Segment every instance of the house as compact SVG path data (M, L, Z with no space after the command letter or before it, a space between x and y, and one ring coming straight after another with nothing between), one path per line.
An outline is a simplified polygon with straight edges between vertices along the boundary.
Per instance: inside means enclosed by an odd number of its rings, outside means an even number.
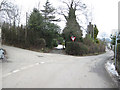
M93 36L93 26L90 21L89 24L87 27L87 34L91 36L92 38Z

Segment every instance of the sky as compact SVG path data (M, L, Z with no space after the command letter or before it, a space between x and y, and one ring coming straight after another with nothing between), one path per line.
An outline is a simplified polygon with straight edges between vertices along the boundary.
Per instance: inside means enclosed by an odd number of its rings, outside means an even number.
M92 19L92 24L96 24L98 28L99 32L98 38L105 37L110 37L110 34L114 32L117 28L118 30L118 3L120 0L82 0L87 6L91 8L93 20ZM15 0L17 5L18 5L21 11L22 11L21 14L22 12L21 16L22 20L21 18L21 23L25 24L25 15L26 17L25 13L28 12L30 14L32 10L35 7L36 8L40 7L38 8L43 9L43 5L45 4L46 0ZM50 2L53 6L53 7L58 8L62 6L62 4L61 0L49 0ZM62 21L57 24L60 25L60 26L62 30L65 26L65 21ZM39 1L40 3L38 6Z

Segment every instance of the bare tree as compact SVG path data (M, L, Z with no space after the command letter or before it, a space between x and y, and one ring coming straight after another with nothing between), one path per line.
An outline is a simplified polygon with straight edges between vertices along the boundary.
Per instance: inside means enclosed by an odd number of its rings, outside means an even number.
M7 0L3 0L1 1L0 2L0 25L1 23L0 27L2 27L2 23L5 22L9 23L10 26L13 22L13 25L16 26L16 22L18 22L18 26L20 22L20 17L19 12L20 14L18 7L13 3ZM2 39L0 37L1 42L0 40L0 45L2 43ZM0 32L1 34L2 36L2 31Z
M84 24L85 21L82 21L81 17L82 15L85 16L85 10L87 12L86 8L87 8L86 4L83 3L82 0L66 0L62 1L62 2L64 6L62 7L63 6L59 7L59 9L58 14L63 16L64 18L65 19L60 21L66 21L67 22L69 17L70 11L74 11L72 12L73 14L71 15L77 15L75 16L77 21L79 22L77 23L81 24L80 27L84 30L86 31L85 27L81 25ZM72 9L74 10L71 10ZM87 18L87 15L86 16Z
M65 3L66 9L61 9L60 15L61 13L62 17L63 15L66 21L66 26L63 31L63 35L66 41L71 41L70 37L72 36L76 36L76 40L79 41L80 41L80 38L82 38L82 31L81 27L82 27L79 22L80 21L78 17L80 16L78 15L82 14L82 11L86 9L86 5L81 2L83 1L79 0L70 0L67 2L68 1L63 1L64 5Z
M4 22L5 21L8 23L9 20L9 23L14 23L18 20L19 16L18 17L19 13L19 10L17 6L13 3L7 0L4 0L0 1L0 12L1 20L2 18ZM20 20L20 19L19 18L19 20Z
M12 14L14 10L14 6L13 3L9 2L6 0L2 0L0 3L0 12L4 12L4 15L6 13L10 19L11 17L12 19L11 14Z
M59 8L60 10L59 14L64 16L64 17L67 21L68 17L68 16L70 9L73 9L75 14L76 10L77 11L80 13L75 16L77 16L81 15L83 10L85 10L87 6L83 3L82 2L81 0L69 0L67 1L62 1L63 3L64 4L68 7L65 8L61 7Z

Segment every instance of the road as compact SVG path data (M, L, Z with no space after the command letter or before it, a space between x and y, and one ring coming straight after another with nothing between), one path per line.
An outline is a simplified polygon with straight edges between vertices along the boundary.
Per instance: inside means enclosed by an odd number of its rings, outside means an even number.
M5 88L115 88L115 86L112 80L109 75L106 71L104 67L105 62L113 55L113 52L109 51L108 51L104 54L93 56L86 56L82 57L76 56L62 55L58 54L42 53L26 50L18 48L6 46L3 46L3 48L7 50L8 59L7 63L6 61L3 62L2 67L2 87Z

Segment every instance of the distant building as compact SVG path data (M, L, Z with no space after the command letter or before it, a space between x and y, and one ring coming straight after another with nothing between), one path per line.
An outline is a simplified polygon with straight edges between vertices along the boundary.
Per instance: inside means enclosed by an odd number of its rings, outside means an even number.
M93 36L93 26L90 21L89 24L87 27L87 34L91 36L92 38Z

